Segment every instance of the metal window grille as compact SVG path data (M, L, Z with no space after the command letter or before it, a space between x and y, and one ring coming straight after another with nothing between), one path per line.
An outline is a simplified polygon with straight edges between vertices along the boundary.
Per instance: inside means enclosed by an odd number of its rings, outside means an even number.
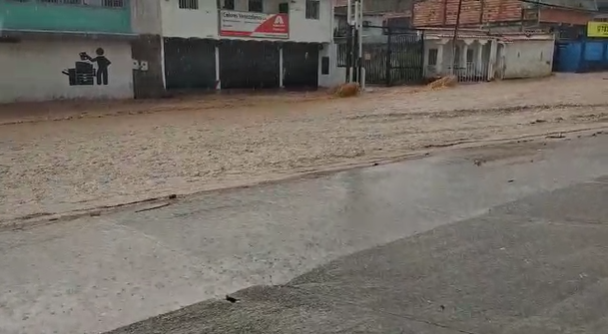
M234 0L224 0L223 9L230 10L234 10L235 8L235 4Z
M124 7L124 0L103 0L101 6L103 7L120 8Z
M434 48L433 49L429 49L428 60L428 65L431 66L435 66L437 65L438 57L438 49Z
M198 0L179 0L179 8L184 9L195 9L193 10L199 9L199 7Z
M263 8L263 1L259 0L249 0L248 3L248 10L251 12L258 12L262 13L264 11Z
M316 0L307 0L306 3L306 19L319 19L320 13L320 2Z

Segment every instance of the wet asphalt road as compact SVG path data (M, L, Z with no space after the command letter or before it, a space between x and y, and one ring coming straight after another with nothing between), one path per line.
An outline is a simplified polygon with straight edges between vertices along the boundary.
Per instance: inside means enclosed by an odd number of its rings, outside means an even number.
M607 237L605 204L608 198L608 136L561 142L557 147L516 148L517 154L477 166L473 162L477 155L490 157L497 152L458 152L317 178L198 196L158 210L140 212L128 211L106 216L82 219L21 231L0 233L0 290L0 333L90 333L106 331L168 311L181 310L118 330L112 334L141 333L566 333L575 329L594 334L608 323L601 310L606 310ZM252 286L233 294L238 303L217 300L195 303Z
M282 286L258 286L230 294L236 301L207 301L111 332L117 334L172 333L176 334L215 333L405 333L410 334L453 333L506 334L605 333L608 322L608 247L606 241L608 237L608 177L529 197L493 208L489 213L342 258L303 275Z

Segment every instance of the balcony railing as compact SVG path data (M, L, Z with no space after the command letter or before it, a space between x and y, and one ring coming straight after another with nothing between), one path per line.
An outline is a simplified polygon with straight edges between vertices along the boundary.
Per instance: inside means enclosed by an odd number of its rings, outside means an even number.
M47 4L62 5L76 5L96 7L111 8L125 8L125 0L8 0L7 2L11 3L32 4L39 4L43 5Z

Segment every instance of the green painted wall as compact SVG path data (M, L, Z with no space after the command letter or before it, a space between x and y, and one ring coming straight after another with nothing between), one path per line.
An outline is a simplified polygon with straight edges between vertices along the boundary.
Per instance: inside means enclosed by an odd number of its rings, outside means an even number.
M109 33L131 33L130 7L129 0L125 0L125 6L121 8L106 8L94 6L59 4L49 4L41 3L36 0L30 0L26 2L15 2L8 0L0 0L0 29L31 30Z

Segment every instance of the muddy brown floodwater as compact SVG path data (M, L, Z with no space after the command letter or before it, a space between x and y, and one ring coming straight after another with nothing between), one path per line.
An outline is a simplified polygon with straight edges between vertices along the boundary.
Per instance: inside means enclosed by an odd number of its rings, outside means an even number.
M0 220L6 221L19 217L48 213L59 213L127 202L176 193L180 194L280 178L291 175L404 155L411 152L464 142L484 142L602 127L608 125L608 88L602 74L558 76L538 81L515 81L470 85L434 91L409 88L376 89L359 97L348 99L334 99L321 92L316 93L202 96L151 101L93 102L61 102L0 106Z

